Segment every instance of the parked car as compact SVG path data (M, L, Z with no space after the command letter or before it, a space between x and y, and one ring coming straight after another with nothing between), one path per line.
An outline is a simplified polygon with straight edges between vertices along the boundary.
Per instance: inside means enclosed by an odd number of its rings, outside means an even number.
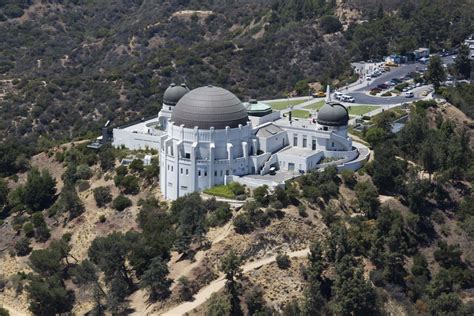
M396 84L398 84L402 82L403 81L398 78L393 78L390 80Z
M322 91L318 91L317 93L313 93L312 96L313 98L326 97L326 93Z
M383 89L387 89L388 87L388 85L384 83L377 85L377 88L379 88L383 90Z
M369 81L373 80L372 79L369 75L366 80Z
M343 95L341 92L336 92L335 91L334 96L336 100L340 100Z
M346 102L351 103L355 103L355 99L351 96L345 95L343 97L343 101Z
M414 93L412 92L406 92L405 94L405 98L413 98L414 97Z

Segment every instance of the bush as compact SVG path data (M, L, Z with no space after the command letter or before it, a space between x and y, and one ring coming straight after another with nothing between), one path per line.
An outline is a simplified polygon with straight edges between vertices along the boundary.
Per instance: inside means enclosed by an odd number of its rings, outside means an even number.
M128 194L135 195L139 193L140 189L138 181L138 178L132 175L126 175L121 182L120 186L123 188L123 193Z
M99 219L100 223L105 223L106 221L106 216L102 214L103 215L100 215Z
M139 159L134 159L131 163L129 167L133 172L137 172L139 173L143 171L144 169L144 165L143 160Z
M344 169L343 171L342 169L341 176L343 181L345 185L351 188L354 187L357 182L356 180L354 171L353 171L349 169Z
M291 266L291 262L290 257L286 254L278 253L276 257L276 261L277 265L280 269L286 269L290 267Z
M23 231L26 237L30 238L34 237L34 227L32 223L30 222L23 224Z
M91 178L93 174L92 171L88 165L82 164L76 167L76 177L79 179L87 180Z
M328 16L323 16L320 20L320 26L324 33L328 34L329 33L334 33L339 31L342 30L342 25L337 17L330 15L326 15Z
M104 206L112 201L112 197L110 187L100 186L102 187L98 187L93 190L94 198L96 202L97 207L104 207Z
M10 315L9 311L0 306L0 316L8 316Z
M229 206L230 205L222 205L215 210L208 216L207 220L208 224L210 227L221 226L227 223L232 217L232 212Z
M124 210L132 205L132 201L128 198L125 196L121 194L114 199L112 204L113 208L120 212Z
M88 190L90 188L90 184L89 181L85 180L78 180L76 183L78 192L82 192Z
M250 219L247 215L248 214L240 214L235 217L235 218L233 223L235 231L240 234L244 234L252 232L254 229L254 227Z
M307 217L308 215L306 211L306 206L302 204L301 203L298 207L298 212L301 217Z
M228 186L235 196L242 195L246 194L245 193L245 187L239 183L237 182L231 182Z
M28 238L24 237L21 237L16 243L14 247L17 256L26 256L30 253L32 249L30 246L30 242Z

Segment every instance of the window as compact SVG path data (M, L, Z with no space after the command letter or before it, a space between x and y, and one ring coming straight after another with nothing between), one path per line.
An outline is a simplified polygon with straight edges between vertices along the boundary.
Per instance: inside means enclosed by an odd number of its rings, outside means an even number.
M201 176L201 170L198 171L198 176Z
M293 139L293 146L297 146L298 140L297 135L295 135Z
M216 172L215 170L214 175L216 178L218 174L217 175L217 171Z
M306 137L303 137L303 148L306 148L307 146L307 141Z
M168 182L168 186L171 187L174 185L170 182Z
M190 174L189 173L189 170L187 168L186 170L186 175Z
M181 186L181 190L186 190L189 188L186 186Z
M207 171L205 171L204 174L205 177L207 177Z
M183 168L180 169L180 174L183 174Z
M171 171L174 171L174 169L172 165L171 167Z
M312 150L316 150L316 140L314 139L312 139Z
M226 170L226 174L228 177L229 174L229 170Z
M220 170L220 176L223 176L223 170Z
M323 128L324 131L327 131L328 129L327 125L326 127L325 125Z
M190 159L190 153L185 153L185 157L186 159Z
M332 142L331 146L334 147L334 142Z

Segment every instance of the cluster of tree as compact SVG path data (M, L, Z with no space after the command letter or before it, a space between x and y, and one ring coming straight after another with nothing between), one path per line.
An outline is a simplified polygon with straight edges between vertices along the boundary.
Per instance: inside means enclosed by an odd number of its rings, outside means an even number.
M339 193L339 188L340 180L337 176L337 171L335 167L329 167L325 168L323 172L315 171L310 172L297 179L302 189L302 196L312 203L319 203L321 198L325 201L333 197L336 197Z
M350 49L350 54L353 58L366 60L372 58L381 58L392 53L404 54L419 47L429 47L433 52L443 49L450 49L462 42L470 33L472 29L472 21L469 17L472 13L472 7L468 1L458 1L454 8L450 3L440 0L434 1L403 1L395 14L384 14L380 7L377 14L369 15L369 22L360 24L352 24L344 34L349 43Z

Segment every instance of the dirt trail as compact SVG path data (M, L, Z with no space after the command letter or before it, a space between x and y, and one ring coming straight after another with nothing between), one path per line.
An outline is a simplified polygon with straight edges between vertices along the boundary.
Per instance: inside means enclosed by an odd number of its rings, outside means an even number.
M25 316L30 315L14 309L14 308L8 305L6 305L0 302L0 307L2 307L8 311L10 316Z
M187 276L194 268L199 266L205 256L206 251L200 251L196 253L194 263L187 260L179 262L176 262L176 258L170 260L170 270L169 277L174 280L178 280L181 276ZM153 308L154 304L148 304L147 299L148 293L144 290L138 290L130 296L130 306L134 311L132 315L148 315ZM233 229L230 220L229 223L219 229L211 230L208 234L208 238L214 245L226 238ZM171 291L178 283L174 282L171 287Z
M167 312L161 315L168 316L183 315L191 311L207 301L213 293L217 292L222 289L225 285L225 280L224 276L220 276L218 279L212 282L207 286L201 289L194 297L194 301L190 302L185 302L173 308ZM248 263L241 267L244 273L254 270L268 264L272 263L276 260L276 256L272 256L260 260ZM309 255L309 248L301 250L292 252L287 254L292 258L303 257Z

